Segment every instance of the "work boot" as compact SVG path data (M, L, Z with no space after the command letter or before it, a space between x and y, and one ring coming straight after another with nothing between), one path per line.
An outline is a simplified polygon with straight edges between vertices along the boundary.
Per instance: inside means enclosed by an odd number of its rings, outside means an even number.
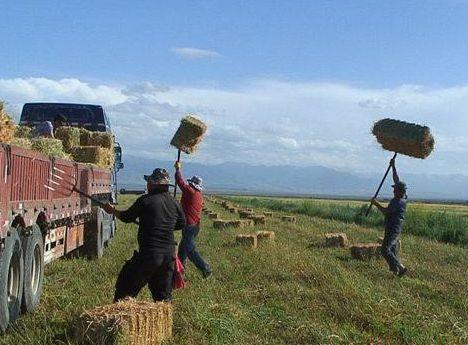
M398 271L397 275L398 277L402 277L407 273L408 269L406 267L402 266Z

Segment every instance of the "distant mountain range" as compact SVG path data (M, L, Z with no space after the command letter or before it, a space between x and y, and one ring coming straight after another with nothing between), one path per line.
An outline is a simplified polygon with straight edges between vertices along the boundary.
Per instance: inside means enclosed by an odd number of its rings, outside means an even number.
M383 174L367 175L350 173L319 166L304 167L288 166L255 166L239 163L224 163L216 165L206 165L186 162L183 166L183 170L186 177L196 174L203 177L207 191L248 193L257 194L286 195L347 196L351 197L368 198L373 194ZM405 174L400 177L407 183L409 188L408 193L412 198L427 199L462 200L468 200L468 176L462 175L441 175ZM131 156L126 156L124 160L125 168L119 172L119 184L121 188L134 189L140 189L144 188L143 174L147 174L157 167L163 167L173 173L173 162L154 160ZM391 196L391 175L381 191L383 196Z

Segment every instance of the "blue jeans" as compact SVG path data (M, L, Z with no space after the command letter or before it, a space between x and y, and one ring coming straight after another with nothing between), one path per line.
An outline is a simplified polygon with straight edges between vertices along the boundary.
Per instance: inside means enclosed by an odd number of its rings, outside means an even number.
M196 245L195 240L199 232L199 226L195 224L193 225L187 225L182 231L182 237L181 241L179 245L178 254L179 258L185 267L187 258L194 263L196 267L204 273L211 272L211 270L209 266L203 259L196 249Z
M387 262L391 271L399 273L397 272L403 267L400 262L398 258L398 241L400 233L393 231L386 231L382 244L381 249L382 255Z

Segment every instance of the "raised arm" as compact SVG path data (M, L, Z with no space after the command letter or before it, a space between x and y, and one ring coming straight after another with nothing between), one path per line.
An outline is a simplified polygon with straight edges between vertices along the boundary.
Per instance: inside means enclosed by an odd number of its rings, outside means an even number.
M393 175L393 179L394 183L398 183L400 181L396 168L395 164L395 160L394 158L390 160L390 164L392 168Z
M189 185L188 184L185 180L182 173L181 168L181 164L180 162L176 162L174 166L176 170L176 172L175 177L177 186L183 191L186 191L190 189Z

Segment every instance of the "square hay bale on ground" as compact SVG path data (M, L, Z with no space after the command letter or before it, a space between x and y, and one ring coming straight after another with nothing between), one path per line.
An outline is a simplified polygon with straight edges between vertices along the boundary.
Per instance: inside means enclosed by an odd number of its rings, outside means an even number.
M269 212L267 211L262 213L267 217L273 217L273 212Z
M98 307L92 310L86 311L79 317L75 331L75 337L83 343L96 344L113 344L121 342L130 345L147 345L160 344L172 338L172 307L170 303L164 302L160 302L156 303L131 299L127 299L116 303Z
M239 234L240 235L236 235L236 244L241 245L250 246L248 247L256 248L257 246L257 235Z
M253 212L244 210L240 210L242 211L239 211L239 216L242 218L247 218L253 215Z
M109 169L113 167L114 161L114 155L112 150L95 146L81 146L73 149L72 154L74 160L84 163L89 163L94 164L101 168Z
M213 221L213 228L220 229L225 228L229 226L230 226L230 221L218 219Z
M296 222L296 217L294 216L283 216L282 215L281 220L294 223Z
M209 218L212 219L218 219L219 217L220 216L216 213L211 213L210 215L209 213Z
M240 228L245 227L249 227L254 225L254 221L250 219L242 219L240 220L235 220L231 221L233 226L236 227Z
M275 238L275 233L272 231L257 231L256 236L257 234L257 242L265 241L268 242L274 242Z
M230 207L229 210L230 213L238 213L238 209L235 207Z
M250 216L247 218L253 220L255 225L262 225L266 224L266 217L263 215L255 215L255 214Z
M344 233L326 233L325 236L325 243L327 247L346 247L348 246L348 242L347 235Z
M378 243L368 243L366 244L357 244L353 246L352 245L350 249L351 253L351 256L356 259L361 260L368 261L372 259L377 259L381 257L381 245Z
M56 129L55 134L55 138L61 140L65 151L69 153L76 147L80 146L80 129L75 127L71 127L63 126L65 127L60 127Z

